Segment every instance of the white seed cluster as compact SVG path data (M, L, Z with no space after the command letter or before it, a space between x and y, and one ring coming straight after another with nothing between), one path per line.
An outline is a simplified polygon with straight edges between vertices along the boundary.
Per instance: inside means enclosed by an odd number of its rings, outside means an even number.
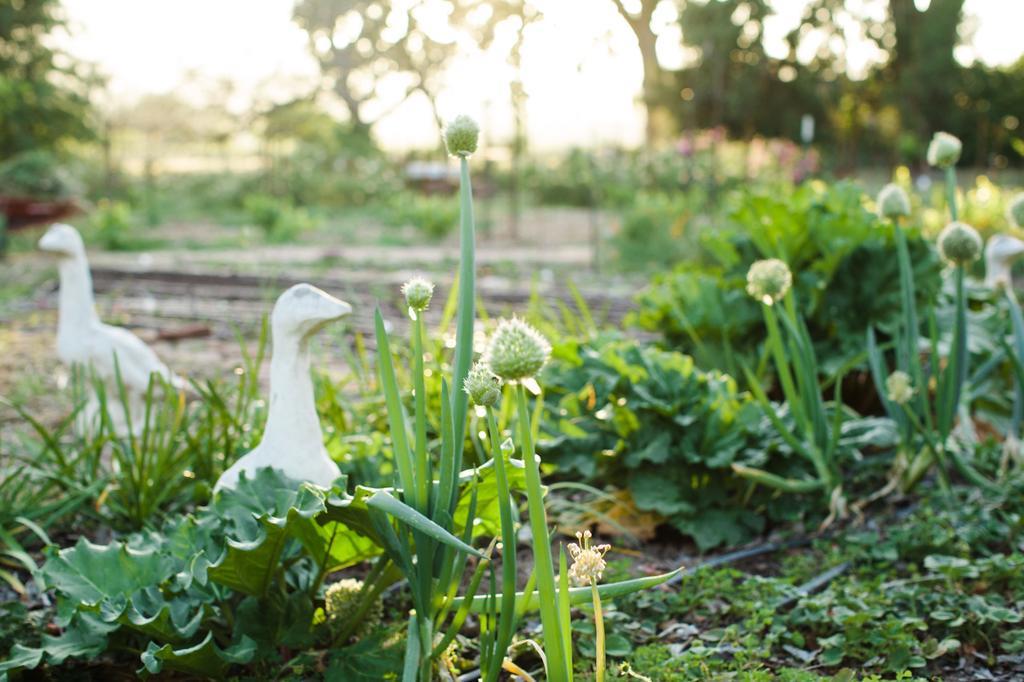
M448 123L444 131L444 141L449 154L459 157L467 157L476 151L478 144L480 130L478 125L471 117L460 115Z
M939 168L947 168L955 166L961 157L962 143L958 138L946 132L936 132L928 145L926 156L929 165Z
M340 630L353 616L358 606L359 597L364 585L363 581L352 578L346 578L328 586L325 595L325 608L328 622L333 629ZM369 633L374 627L380 623L383 616L383 604L378 600L371 608L364 619L353 632L353 637L361 637Z
M978 259L982 252L983 246L982 238L974 228L964 222L952 222L941 231L938 237L939 250L943 257L952 264L960 266L968 265Z
M508 382L530 378L536 376L546 363L551 351L551 347L547 340L534 328L520 319L514 318L501 321L490 340L484 356L484 361L495 375Z
M910 216L911 212L911 205L909 197L906 191L898 185L891 183L884 186L878 195L876 203L879 217L893 219Z
M434 290L434 284L428 280L418 277L414 277L403 284L401 290L406 300L408 307L416 312L421 312L427 309L431 301Z
M901 405L908 403L912 398L915 392L912 383L911 377L905 372L898 370L891 373L887 378L885 384L888 399L892 402Z
M755 299L767 305L772 305L783 298L792 286L792 275L786 263L778 259L767 259L754 262L748 271L746 291Z
M570 543L568 547L573 563L569 569L569 577L578 585L590 585L599 582L606 567L604 556L611 547L609 544L593 545L591 541L592 533L588 530L581 532L576 532L577 543Z
M464 382L464 389L474 404L487 407L495 405L499 401L501 394L502 379L492 372L490 368L483 363L476 363L469 372Z

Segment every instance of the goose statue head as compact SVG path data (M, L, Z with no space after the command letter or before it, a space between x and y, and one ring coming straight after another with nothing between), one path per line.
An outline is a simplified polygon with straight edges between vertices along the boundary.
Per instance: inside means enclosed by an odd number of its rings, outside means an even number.
M287 339L299 341L308 339L328 323L351 313L351 306L316 287L305 283L292 286L279 297L272 311L271 324L275 342Z
M256 447L233 464L218 480L214 491L236 486L243 471L250 481L259 469L272 467L295 481L307 481L328 489L340 474L338 467L328 455L323 445L323 437L315 404L314 389L310 373L309 339L327 324L351 313L350 305L309 284L297 284L284 292L278 299L271 314L272 349L267 422L262 440Z
M1008 234L998 234L989 239L985 249L986 272L985 283L987 287L994 288L1010 284L1012 264L1014 260L1024 254L1024 241Z
M45 252L50 253L62 258L73 258L85 255L84 243L77 229L68 224L57 223L52 225L38 242L38 248Z

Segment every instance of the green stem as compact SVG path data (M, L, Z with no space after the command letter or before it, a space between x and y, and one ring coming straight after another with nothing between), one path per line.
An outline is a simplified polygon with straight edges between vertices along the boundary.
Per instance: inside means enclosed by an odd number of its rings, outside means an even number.
M605 676L605 632L601 601L596 582L591 580L592 594L592 599L594 611L595 631L596 653L596 661L595 682L604 682Z
M930 430L923 427L920 421L914 413L906 404L901 406L912 426L922 437L925 441L927 450L933 454L938 466L938 473L940 485L947 496L952 493L947 471L944 446L933 438ZM922 451L910 463L907 489L912 488L929 467L917 465L918 460L926 455Z
M429 514L429 488L432 476L429 470L429 461L427 456L426 435L426 395L423 350L423 323L421 314L416 313L412 323L412 339L414 362L413 376L414 380L415 434L415 446L416 490L417 510L424 514Z
M809 430L804 417L798 394L795 389L789 364L787 359L773 305L762 304L768 335L767 341L776 364L776 369L783 391L785 399L789 404L805 436L808 434Z
M527 493L529 519L533 540L535 564L534 568L540 600L541 623L544 635L544 647L549 669L549 681L554 682L567 682L568 676L566 669L557 606L557 592L539 468L533 445L530 410L528 406L525 387L520 382L515 388L517 397L520 435Z
M461 460L466 431L468 407L468 395L461 389L470 369L473 353L473 338L475 318L475 226L473 214L472 190L467 157L460 157L460 261L455 358L453 364L453 417L456 454L456 472L462 469Z
M510 493L506 469L507 463L505 454L501 448L500 433L492 407L486 407L491 451L495 469L502 543L502 595L499 613L499 621L495 644L495 656L488 667L487 674L484 679L488 682L497 680L500 673L501 665L512 639L516 619L515 608L515 595L517 571L517 561L516 554L517 546Z
M956 172L954 165L945 169L945 178L947 201L951 218L954 222L958 220L958 212L956 196L957 185Z

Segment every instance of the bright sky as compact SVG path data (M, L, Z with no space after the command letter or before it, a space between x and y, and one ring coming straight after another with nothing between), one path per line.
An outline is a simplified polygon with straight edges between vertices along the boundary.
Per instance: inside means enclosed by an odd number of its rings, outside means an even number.
M111 100L116 103L129 101L144 93L169 91L179 87L191 71L207 81L228 77L235 83L234 106L243 110L253 101L280 101L308 91L317 76L316 65L307 53L306 34L290 21L294 0L63 0L73 30L66 47L77 56L95 63L109 78ZM610 0L536 0L545 13L542 21L531 27L524 49L524 82L528 95L528 119L532 143L543 148L614 142L632 144L640 141L642 120L635 107L641 79L640 61L632 34L618 16ZM439 104L446 116L465 111L477 115L495 139L507 135L511 127L508 106L508 70L502 59L468 55L455 62ZM965 63L977 58L989 64L1010 64L1024 54L1018 31L1024 17L1023 0L967 0L965 8L974 28L973 46L961 48L957 57ZM437 136L427 102L413 99L376 127L379 139L389 147L432 146ZM781 49L781 38L797 22L807 0L773 0L776 15L766 26L767 47L771 53ZM658 46L666 63L680 60L675 12L667 2L655 21L668 28ZM855 70L872 57L870 51L852 49L848 59ZM848 5L884 12L884 0L848 0Z

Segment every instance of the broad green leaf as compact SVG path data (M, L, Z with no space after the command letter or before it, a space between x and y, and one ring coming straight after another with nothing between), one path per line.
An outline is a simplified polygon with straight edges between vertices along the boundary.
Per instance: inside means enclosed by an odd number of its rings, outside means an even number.
M24 669L33 669L44 662L53 665L61 665L66 659L79 657L90 658L102 652L107 646L107 630L103 625L90 620L76 621L72 627L67 628L60 636L42 635L40 648L30 648L15 643L6 661L0 661L0 675Z
M223 554L206 569L210 580L250 595L259 596L266 592L287 542L293 538L298 539L319 563L329 551L328 570L338 570L380 553L374 541L364 533L336 521L332 523L325 522L327 493L318 487L306 484L299 486L268 468L257 473L254 479L241 481L236 489L222 496L216 503L217 510L227 521L227 543ZM348 501L347 496L333 495L332 500L344 505Z
M153 549L138 550L118 541L104 546L91 543L83 538L74 547L56 551L50 550L50 557L40 572L46 584L54 588L77 609L96 613L104 623L124 625L143 633L166 641L183 642L194 635L208 612L194 600L179 598L166 600L159 588L176 573L181 564Z
M256 652L256 643L244 636L240 642L226 649L222 649L214 643L212 633L207 633L206 637L198 644L192 647L176 649L168 644L159 647L151 641L146 650L141 655L144 670L152 674L158 674L165 668L206 678L224 678L231 665L249 663Z

